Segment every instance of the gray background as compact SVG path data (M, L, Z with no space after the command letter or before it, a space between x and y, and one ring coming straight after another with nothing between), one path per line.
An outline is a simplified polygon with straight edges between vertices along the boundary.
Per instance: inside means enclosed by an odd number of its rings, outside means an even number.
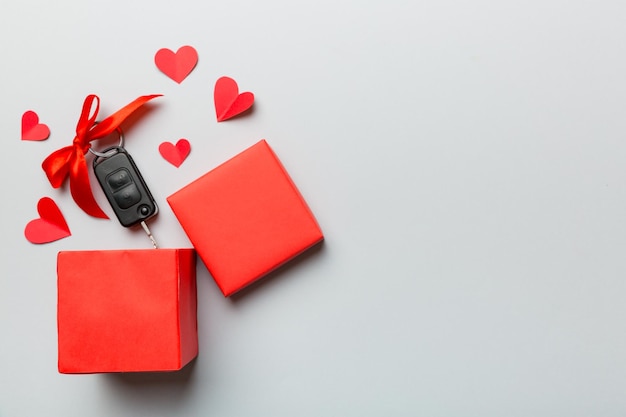
M0 289L0 417L31 416L617 416L626 415L626 273L626 117L626 3L617 0L431 1L135 1L19 0L0 5L2 174L4 184ZM189 247L189 243L164 199L175 190L264 137L274 148L314 212L326 236L325 244L234 299L224 299L203 265L198 263L200 357L177 374L59 375L56 369L56 254L59 250L149 248L147 236L85 215L74 204L67 189L53 191L39 166L52 150L70 143L84 96L98 93L106 115L141 94L164 93L150 112L127 132L127 146L153 190L162 211L151 227L163 247ZM38 198L52 196L66 216L73 236L47 245L33 246L22 237L25 224L35 217ZM257 96L252 115L217 124L212 101L213 82L226 74ZM180 86L156 70L152 58L160 47L176 48L192 44L201 55L197 68ZM32 108L53 131L46 142L20 141L20 115ZM178 170L158 155L158 143L186 137L193 153ZM98 189L98 201L112 213Z

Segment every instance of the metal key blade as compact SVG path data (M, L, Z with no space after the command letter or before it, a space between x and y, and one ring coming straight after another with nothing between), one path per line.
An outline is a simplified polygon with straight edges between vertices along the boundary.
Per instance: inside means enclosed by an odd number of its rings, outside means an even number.
M143 229L146 233L152 242L153 245L155 249L158 249L158 247L157 243L152 234L145 221L143 221L140 223Z

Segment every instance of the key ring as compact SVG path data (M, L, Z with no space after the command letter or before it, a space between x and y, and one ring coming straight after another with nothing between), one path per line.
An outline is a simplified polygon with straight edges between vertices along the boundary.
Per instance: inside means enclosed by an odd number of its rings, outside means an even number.
M124 141L124 137L122 131L120 127L118 127L114 130L118 133L119 137L119 144L117 147L113 148L110 149L105 152L100 152L93 150L90 146L89 150L92 154L98 157L105 158L111 156L116 153L117 153L117 148L123 148ZM98 123L100 122L95 122L94 125Z

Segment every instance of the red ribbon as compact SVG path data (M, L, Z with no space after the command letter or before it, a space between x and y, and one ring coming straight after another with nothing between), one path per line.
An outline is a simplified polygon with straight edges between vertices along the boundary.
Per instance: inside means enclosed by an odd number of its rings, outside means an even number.
M69 175L71 195L79 207L89 215L100 218L108 219L108 217L97 204L91 189L85 155L91 147L91 141L105 137L115 131L122 122L149 100L161 96L155 95L141 96L100 122L96 123L96 118L99 111L99 98L95 95L89 95L85 99L82 110L76 129L76 135L73 141L72 145L61 148L51 154L43 161L42 166L53 188L59 188ZM91 111L95 101L96 107L92 115Z

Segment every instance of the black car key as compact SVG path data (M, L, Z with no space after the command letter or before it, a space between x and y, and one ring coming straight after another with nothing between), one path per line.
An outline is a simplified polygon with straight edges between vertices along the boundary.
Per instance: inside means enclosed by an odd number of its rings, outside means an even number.
M119 221L124 227L128 227L140 224L151 239L155 248L157 247L156 243L145 222L147 220L157 214L158 208L151 193L145 183L132 158L122 146L116 146L97 153L93 163L94 172L101 186Z

